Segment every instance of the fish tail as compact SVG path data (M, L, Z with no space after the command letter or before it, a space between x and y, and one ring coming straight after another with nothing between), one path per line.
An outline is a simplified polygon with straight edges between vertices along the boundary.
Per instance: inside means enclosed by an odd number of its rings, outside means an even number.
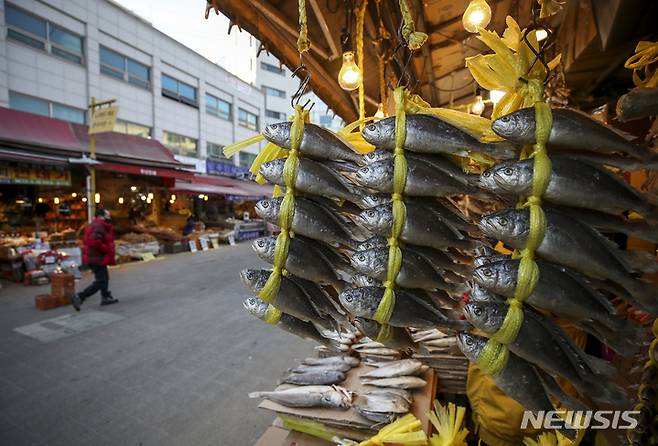
M593 321L581 322L580 324L584 330L596 337L621 356L626 357L632 357L639 349L642 332L639 327L631 322L619 319L615 317L609 317L610 321Z
M641 309L655 316L658 315L658 287L640 279L630 278L624 282L624 286L630 293L632 297L631 303L637 306Z
M520 148L514 144L507 141L501 141L503 142L491 143L485 143L480 145L480 151L495 158L503 160L510 159L518 159Z
M590 379L585 380L585 387L588 391L587 395L594 401L601 404L609 404L619 408L626 407L629 403L628 396L623 388L608 379L602 379L593 375Z
M258 392L252 392L248 394L248 397L251 398L261 398L266 397L272 394L274 392L266 391L262 391Z
M598 376L602 376L608 378L612 378L616 373L616 369L607 361L600 358L589 355L585 355L586 360L593 373Z

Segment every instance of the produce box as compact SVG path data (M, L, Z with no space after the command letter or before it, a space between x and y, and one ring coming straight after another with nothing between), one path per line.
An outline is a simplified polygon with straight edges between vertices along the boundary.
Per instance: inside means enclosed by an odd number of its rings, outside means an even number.
M50 294L42 294L44 295L39 295L35 297L35 305L38 310L43 311L51 309L60 306L59 299L54 296Z
M375 434L382 427L363 417L353 408L346 410L319 408L290 408L265 399L257 407L288 416L314 420L324 424L330 430L345 437L360 440L364 440ZM423 388L409 390L414 399L410 412L414 414L421 422L424 430L428 432L430 423L428 418L436 388L436 381L434 371L430 369L420 376L428 384ZM339 385L350 391L355 392L353 403L358 403L358 395L377 388L376 387L363 385L359 376L375 368L362 364L348 372L346 380ZM277 387L276 390L282 390L296 386L284 384Z
M75 279L73 275L68 273L55 273L50 276L51 282L51 294L61 301L66 301L66 304L70 303L70 300L73 296L75 292Z

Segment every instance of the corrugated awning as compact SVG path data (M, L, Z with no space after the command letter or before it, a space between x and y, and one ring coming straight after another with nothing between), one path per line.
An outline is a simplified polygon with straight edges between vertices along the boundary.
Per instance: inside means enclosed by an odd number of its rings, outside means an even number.
M196 183L215 185L234 188L235 189L243 191L245 193L233 193L232 195L248 196L253 197L262 197L271 196L273 192L273 185L260 185L251 181L246 181L228 178L213 177L205 176L195 176L193 181Z
M125 173L137 175L141 175L166 178L173 178L191 181L194 177L193 172L156 167L136 165L103 162L103 163L97 165L95 169L100 170Z
M63 167L68 166L68 158L62 157L15 150L13 149L8 149L0 147L0 160L43 165Z
M22 145L39 146L67 150L77 152L83 151L83 147L68 122L50 118L30 113L0 107L0 139L4 141L11 142Z
M240 188L198 183L189 183L177 180L175 186L172 190L177 191L194 193L224 195L234 195L245 196L250 194L246 191Z

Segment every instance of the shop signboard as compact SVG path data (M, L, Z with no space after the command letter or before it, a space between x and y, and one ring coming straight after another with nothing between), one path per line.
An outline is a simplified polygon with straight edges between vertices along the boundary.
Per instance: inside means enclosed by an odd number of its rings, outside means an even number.
M44 167L34 166L12 166L5 164L0 164L0 184L40 185L53 186L71 186L71 176L69 170L61 170Z
M108 132L112 132L115 126L118 110L118 106L111 106L109 107L104 107L96 109L93 113L91 124L89 127L89 135L94 134Z
M235 177L249 173L249 169L242 166L237 166L227 161L215 160L209 158L206 161L206 170L208 174L221 175Z

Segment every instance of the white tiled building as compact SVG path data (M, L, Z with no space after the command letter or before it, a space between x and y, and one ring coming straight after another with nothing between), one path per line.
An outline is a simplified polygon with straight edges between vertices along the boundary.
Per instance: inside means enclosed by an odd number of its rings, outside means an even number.
M117 131L152 136L170 148L181 161L196 165L196 171L206 172L206 157L218 158L223 146L256 134L264 124L266 98L261 90L242 81L217 65L154 28L151 24L109 0L53 0L46 2L31 0L0 0L0 107L13 108L80 123L87 120L85 109L93 96L98 100L115 98L119 107ZM248 165L259 146L254 146L234 159L235 164ZM283 101L289 110L289 99Z

